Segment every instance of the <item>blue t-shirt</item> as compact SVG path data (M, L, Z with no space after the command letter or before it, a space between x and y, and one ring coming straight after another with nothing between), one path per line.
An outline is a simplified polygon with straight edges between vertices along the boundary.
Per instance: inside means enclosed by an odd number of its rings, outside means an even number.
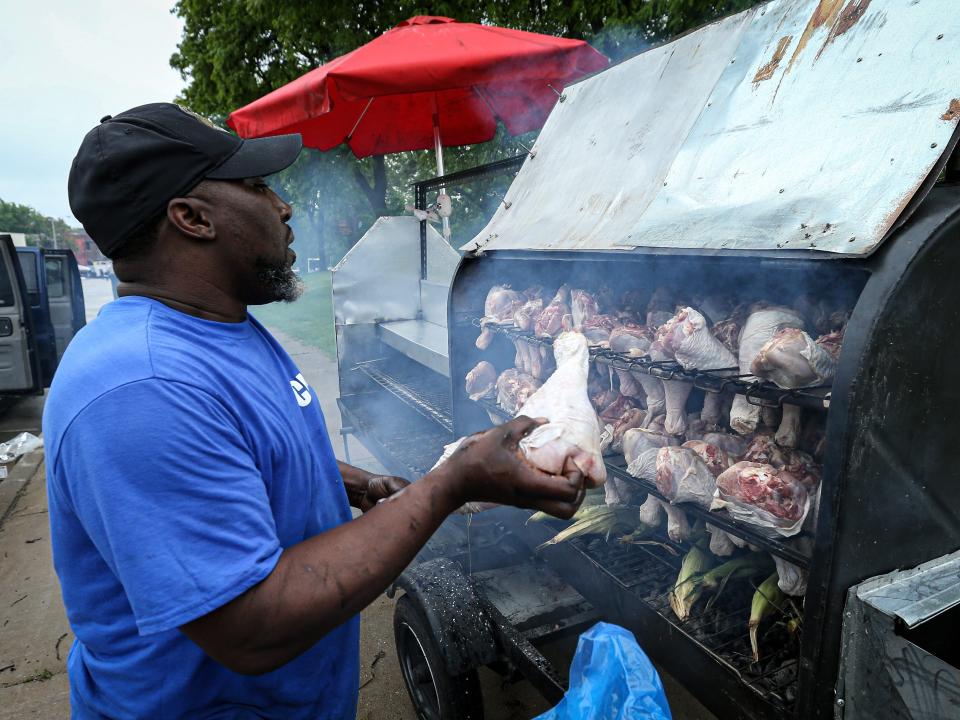
M77 637L67 660L75 718L355 718L359 675L359 625L357 617L327 634L311 649L276 671L257 677L237 675L209 657L177 628L229 602L272 573L283 549L350 520L351 513L317 398L285 351L256 320L225 324L195 318L141 296L111 302L71 343L59 367L46 404L43 422L47 452L48 493L54 560L69 620Z

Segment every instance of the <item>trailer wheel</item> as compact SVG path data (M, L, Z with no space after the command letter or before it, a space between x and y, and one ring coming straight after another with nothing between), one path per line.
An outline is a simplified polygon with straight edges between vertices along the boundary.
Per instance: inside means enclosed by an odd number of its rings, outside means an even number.
M416 602L408 593L397 601L394 616L394 629L397 653L404 681L419 720L483 720L483 702L477 669L471 669L458 676L451 676L446 669L443 657L424 614Z

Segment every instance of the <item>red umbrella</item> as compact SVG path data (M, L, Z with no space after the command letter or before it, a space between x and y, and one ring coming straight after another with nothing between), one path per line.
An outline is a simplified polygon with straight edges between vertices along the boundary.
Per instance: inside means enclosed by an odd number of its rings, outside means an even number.
M357 157L434 147L438 155L438 171L443 174L440 147L486 142L494 136L498 119L512 135L541 127L565 85L606 66L609 60L583 41L457 21L444 17L418 16L405 21L365 45L318 68L231 114L227 122L242 138L300 132L305 145L326 151L346 141Z

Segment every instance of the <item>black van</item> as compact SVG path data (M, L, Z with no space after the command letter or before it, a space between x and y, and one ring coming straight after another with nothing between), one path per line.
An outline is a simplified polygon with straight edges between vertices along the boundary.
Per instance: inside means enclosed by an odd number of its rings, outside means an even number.
M78 266L72 251L27 247L15 248L10 235L0 235L0 395L41 394L50 384L58 363L70 340L85 323L85 310Z

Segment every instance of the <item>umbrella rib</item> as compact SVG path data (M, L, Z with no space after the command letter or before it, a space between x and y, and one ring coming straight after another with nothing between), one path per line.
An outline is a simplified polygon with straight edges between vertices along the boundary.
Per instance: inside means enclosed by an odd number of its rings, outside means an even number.
M356 121L350 132L346 136L345 142L349 142L360 123L367 112L372 103L375 98L371 96L368 100L366 105Z

